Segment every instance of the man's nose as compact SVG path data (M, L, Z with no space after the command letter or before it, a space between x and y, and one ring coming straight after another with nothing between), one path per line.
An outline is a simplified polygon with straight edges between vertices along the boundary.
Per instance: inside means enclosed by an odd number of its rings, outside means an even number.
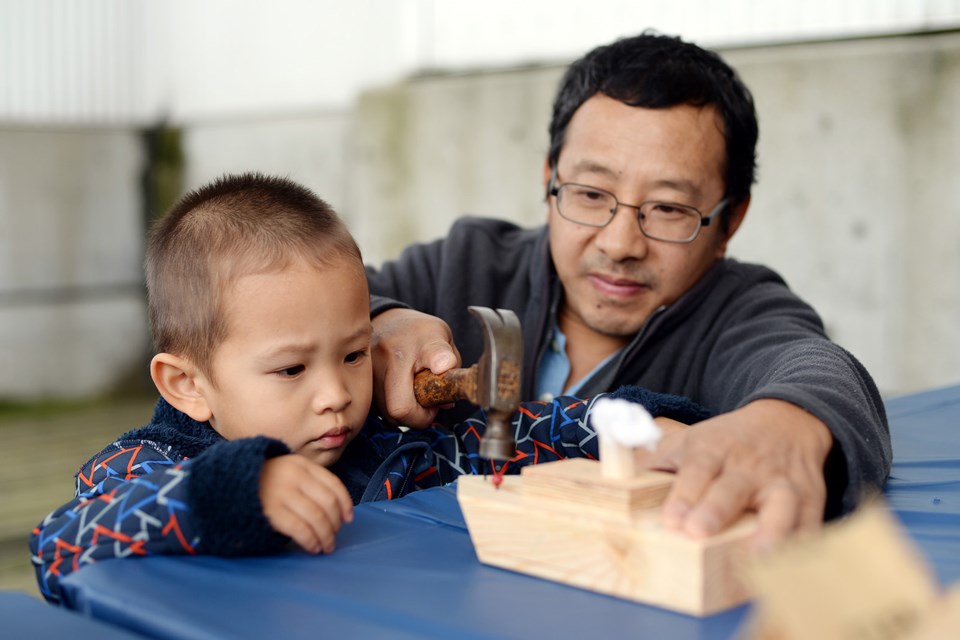
M612 260L616 262L632 259L643 259L647 254L649 239L642 232L639 225L638 210L624 205L620 205L610 222L597 233L595 243L599 249L603 252Z

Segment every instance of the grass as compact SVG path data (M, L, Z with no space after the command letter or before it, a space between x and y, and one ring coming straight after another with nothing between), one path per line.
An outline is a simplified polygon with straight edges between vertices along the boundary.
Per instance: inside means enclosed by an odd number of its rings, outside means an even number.
M58 416L101 406L111 401L109 398L101 398L91 399L64 400L50 400L30 402L24 401L0 400L0 427L15 420L26 419L41 419Z
M73 498L74 474L88 458L125 431L148 423L156 396L121 397L35 403L0 402L0 433L4 439L0 451L0 484L6 492L0 506L0 589L17 590L39 597L27 544L31 529L48 513Z

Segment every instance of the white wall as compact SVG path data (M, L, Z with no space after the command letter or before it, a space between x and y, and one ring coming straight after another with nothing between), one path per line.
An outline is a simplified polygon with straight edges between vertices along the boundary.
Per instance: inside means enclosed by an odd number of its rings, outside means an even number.
M0 0L0 121L17 125L72 124L149 125L162 119L174 123L209 117L215 118L268 113L272 115L324 108L341 108L349 104L360 89L401 77L415 66L418 31L415 0L79 0Z
M676 34L712 47L930 30L960 26L960 0L632 0L486 0L480 3L451 0L49 0L0 0L0 123L150 124L162 119L178 124L198 119L348 108L360 91L388 83L415 72L562 63L603 42L649 28Z
M953 0L728 0L722 2L698 0L594 0L586 3L581 0L488 0L481 2L451 2L443 0L425 0L419 3L423 21L420 67L447 70L569 60L603 42L652 28L713 47L855 37L873 34L905 33L957 26L960 19L960 2Z

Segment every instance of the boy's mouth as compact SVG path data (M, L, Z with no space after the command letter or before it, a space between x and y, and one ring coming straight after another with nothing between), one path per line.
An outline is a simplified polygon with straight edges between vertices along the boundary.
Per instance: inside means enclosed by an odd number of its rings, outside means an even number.
M345 428L337 428L317 438L313 441L321 448L326 449L335 449L343 446L349 433L349 429Z

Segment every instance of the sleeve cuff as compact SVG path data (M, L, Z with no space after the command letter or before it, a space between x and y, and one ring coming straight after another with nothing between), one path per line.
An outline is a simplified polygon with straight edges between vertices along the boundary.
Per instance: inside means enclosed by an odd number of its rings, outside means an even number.
M253 555L280 551L289 541L288 537L274 531L264 514L259 495L260 480L263 464L266 460L290 453L289 448L280 441L262 436L218 443L193 460L188 492L195 521L200 534L200 549L209 554L225 556Z
M654 417L666 417L689 425L709 418L712 414L707 409L685 397L654 392L644 388L630 385L624 385L608 395L609 397L623 399L640 404Z
M381 296L371 295L370 298L371 309L370 313L370 317L373 318L381 314L386 311L397 308L401 308L405 309L410 308L408 305L393 299Z

